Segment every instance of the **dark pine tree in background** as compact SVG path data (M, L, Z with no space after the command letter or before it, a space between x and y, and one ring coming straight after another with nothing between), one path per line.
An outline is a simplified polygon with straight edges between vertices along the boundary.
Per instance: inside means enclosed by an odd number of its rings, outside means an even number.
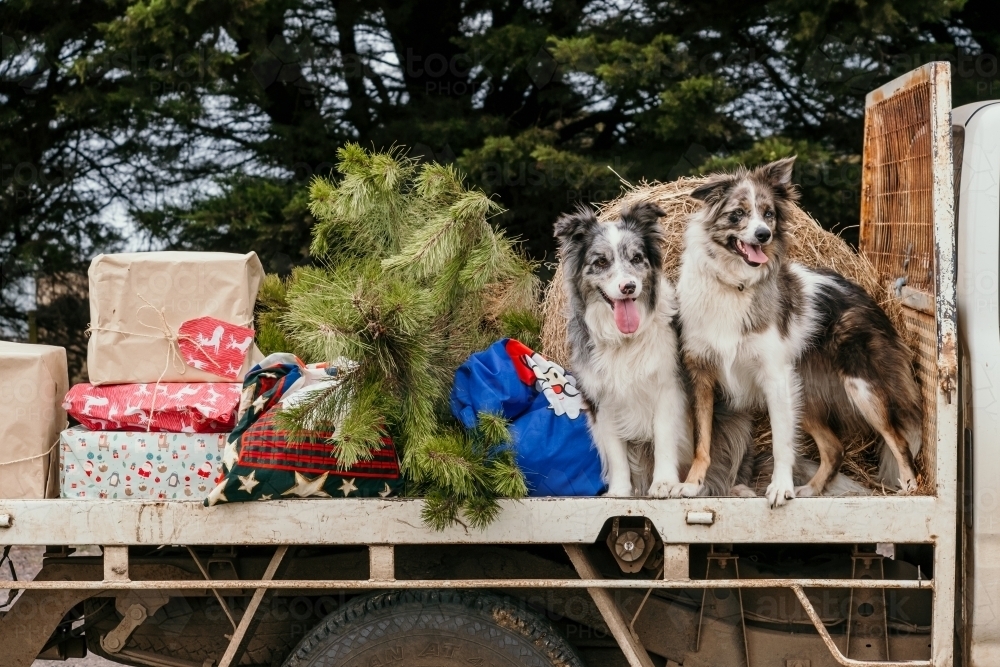
M805 206L823 224L850 237L857 222L864 93L930 59L952 59L955 105L1000 96L1000 6L992 0L875 0L864 4L837 0L617 2L451 0L383 2L296 0L109 0L99 3L10 0L0 4L3 56L0 66L0 146L3 156L0 250L5 282L0 297L0 325L3 337L27 337L27 276L63 284L58 307L39 302L39 339L62 344L81 340L86 309L66 305L82 298L80 277L93 253L125 246L257 251L269 271L284 274L309 261L311 218L306 191L313 176L330 176L338 149L350 142L378 150L406 146L411 156L453 164L467 174L469 183L498 198L507 212L493 220L538 260L552 260L551 220L580 201L600 201L618 194L620 180L663 179L796 153Z

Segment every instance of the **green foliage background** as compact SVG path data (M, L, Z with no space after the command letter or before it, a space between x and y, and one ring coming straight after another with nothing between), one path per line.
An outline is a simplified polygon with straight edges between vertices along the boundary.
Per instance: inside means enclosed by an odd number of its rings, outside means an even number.
M32 278L59 288L42 293L37 308L40 340L77 346L86 324L86 308L69 306L86 298L81 275L96 252L132 247L258 251L268 270L287 277L295 267L309 265L315 212L308 207L310 182L333 173L337 151L351 142L380 151L405 146L413 158L457 166L474 185L505 206L491 222L512 238L521 238L532 260L553 260L552 220L579 202L606 200L619 192L619 180L661 179L795 153L805 207L823 224L852 238L857 220L863 100L866 91L931 59L952 60L955 105L999 96L1000 5L993 0L703 0L656 2L472 0L118 0L67 4L58 0L9 0L0 4L0 153L3 157L0 196L0 335L25 339Z

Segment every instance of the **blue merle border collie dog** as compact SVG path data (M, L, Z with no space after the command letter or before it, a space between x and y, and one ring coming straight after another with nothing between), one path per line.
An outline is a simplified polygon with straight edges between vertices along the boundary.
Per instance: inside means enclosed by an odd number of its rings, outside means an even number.
M648 495L661 497L702 494L707 489L680 483L692 461L691 423L684 370L680 363L675 319L678 311L674 287L663 274L662 229L658 219L664 214L655 204L644 203L623 207L615 219L602 223L588 206L561 217L555 225L565 279L564 288L569 298L568 333L573 371L589 408L589 425L601 459L608 496ZM716 416L714 435L722 452L746 452L751 438L749 418L740 415L728 420L722 410ZM734 475L709 473L709 492L726 493ZM731 462L724 458L712 465L713 471L739 467L746 458ZM748 479L750 472L744 464L741 479ZM727 488L711 487L714 479Z
M798 193L791 182L793 157L752 169L714 175L691 194L705 204L689 218L677 287L683 357L692 387L696 447L684 494L693 496L706 481L710 464L719 451L712 434L714 405L720 398L738 412L767 408L773 438L773 472L766 493L772 507L783 505L791 498L818 495L834 485L844 456L843 433L871 428L882 437L880 477L884 485L907 492L917 489L914 459L921 445L922 410L919 389L913 373L911 353L884 312L863 289L834 272L808 268L787 258L790 241L787 228ZM816 442L821 460L808 482L797 487L797 433L801 428Z

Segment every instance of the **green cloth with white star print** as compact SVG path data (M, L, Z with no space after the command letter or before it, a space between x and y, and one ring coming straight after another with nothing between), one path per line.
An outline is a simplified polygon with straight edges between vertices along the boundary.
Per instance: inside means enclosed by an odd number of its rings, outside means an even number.
M389 497L397 495L402 486L396 451L391 441L384 438L382 447L374 452L371 460L359 462L347 470L338 469L332 432L315 434L307 440L289 440L286 432L278 427L275 416L281 405L274 405L235 440L227 444L223 458L224 475L205 500L206 507L222 503L297 498Z

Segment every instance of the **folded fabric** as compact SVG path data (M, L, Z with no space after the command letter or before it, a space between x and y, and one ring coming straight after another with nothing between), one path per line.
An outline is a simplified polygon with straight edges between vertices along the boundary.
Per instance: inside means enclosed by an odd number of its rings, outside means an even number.
M91 431L137 431L195 433L229 433L236 423L236 411L241 395L241 385L237 383L162 383L158 384L132 384L95 386L88 384L74 385L66 395L63 404L68 414Z
M532 496L593 496L602 492L601 465L588 428L582 397L575 385L575 379L560 366L513 339L504 339L473 355L457 370L450 400L452 414L468 428L476 428L480 412L498 413L511 421L512 445Z
M289 353L273 353L260 361L245 375L237 416L237 422L229 441L234 442L261 416L286 397L301 389L314 385L321 381L334 379L337 374L337 368L329 364L323 363L307 365L296 356Z
M193 500L202 495L223 477L222 458L225 445L225 434L206 435L200 434L93 431L80 427L74 427L61 432L59 466L62 498L79 499L128 499Z
M235 440L227 444L223 459L224 478L218 483L205 500L206 507L221 503L294 498L387 497L399 493L401 482L395 447L390 440L384 438L382 447L374 452L371 460L359 462L347 470L338 469L333 432L312 432L308 438L293 439L277 424L276 415L283 407L277 403L258 418Z

